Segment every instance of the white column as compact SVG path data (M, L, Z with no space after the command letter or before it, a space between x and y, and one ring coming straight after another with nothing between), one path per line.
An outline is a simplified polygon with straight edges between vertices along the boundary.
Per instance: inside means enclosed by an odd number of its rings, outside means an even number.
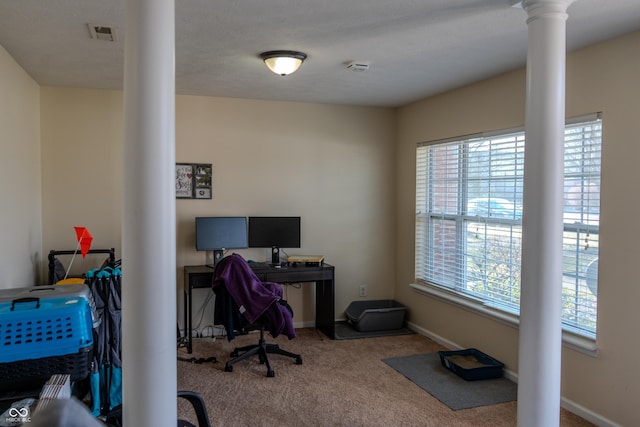
M176 313L176 259L175 166L175 6L173 0L126 0L124 90L124 188L122 237L123 289L122 331L123 336L123 417L125 426L162 426L175 425L177 418Z
M518 412L518 426L547 427L558 426L560 421L562 328L561 319L563 210L563 156L565 112L565 74L567 9L572 0L525 0L521 3L528 15L528 43L525 133L526 145L523 204L524 202L519 357Z

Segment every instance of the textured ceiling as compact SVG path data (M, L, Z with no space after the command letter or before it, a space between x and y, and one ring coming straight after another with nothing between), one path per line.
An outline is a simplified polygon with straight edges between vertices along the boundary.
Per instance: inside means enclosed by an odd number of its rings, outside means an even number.
M180 94L373 106L398 106L525 65L527 37L526 14L522 9L513 8L507 0L176 0L176 91ZM122 89L125 29L124 0L1 0L0 5L0 44L41 85L110 89ZM640 0L578 0L570 6L567 27L567 49L572 50L640 29ZM298 50L307 53L308 59L296 73L284 78L271 73L258 58L259 52L280 49ZM117 39L113 42L90 39L87 23L115 27ZM345 65L353 60L368 63L371 67L365 72L348 71Z

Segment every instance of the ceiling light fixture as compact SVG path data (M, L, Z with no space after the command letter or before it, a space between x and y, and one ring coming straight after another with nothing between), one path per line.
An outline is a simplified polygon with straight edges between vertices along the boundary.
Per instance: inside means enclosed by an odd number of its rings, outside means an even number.
M301 52L285 50L276 50L261 53L260 57L271 71L279 75L284 76L288 75L296 71L307 57L307 55Z

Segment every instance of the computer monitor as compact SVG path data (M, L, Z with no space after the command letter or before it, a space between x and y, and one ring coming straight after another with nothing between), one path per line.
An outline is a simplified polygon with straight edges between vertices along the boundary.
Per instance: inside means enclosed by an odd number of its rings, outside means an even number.
M300 244L301 240L300 235L300 217L268 217L249 217L248 223L249 227L249 247L262 248L272 248L272 264L279 264L280 260L280 248L300 248Z
M196 235L196 249L199 251L207 251L207 265L213 267L224 255L224 250L229 249L240 249L248 247L247 217L195 217ZM213 258L212 262L209 262L209 253L212 252Z

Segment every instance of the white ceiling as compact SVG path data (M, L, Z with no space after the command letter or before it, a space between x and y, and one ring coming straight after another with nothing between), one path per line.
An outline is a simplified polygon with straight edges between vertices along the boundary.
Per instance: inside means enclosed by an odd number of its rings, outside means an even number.
M176 0L176 92L182 94L372 106L398 106L525 65L527 37L526 12L510 6L509 0ZM122 89L125 29L124 0L0 0L0 43L39 85L110 89ZM572 50L640 29L640 0L578 0L570 6L567 27L567 49ZM258 58L259 52L278 49L300 50L309 57L296 73L284 78L271 73ZM117 40L113 42L90 39L87 23L115 27ZM353 60L368 63L371 67L365 72L348 71L345 65Z

